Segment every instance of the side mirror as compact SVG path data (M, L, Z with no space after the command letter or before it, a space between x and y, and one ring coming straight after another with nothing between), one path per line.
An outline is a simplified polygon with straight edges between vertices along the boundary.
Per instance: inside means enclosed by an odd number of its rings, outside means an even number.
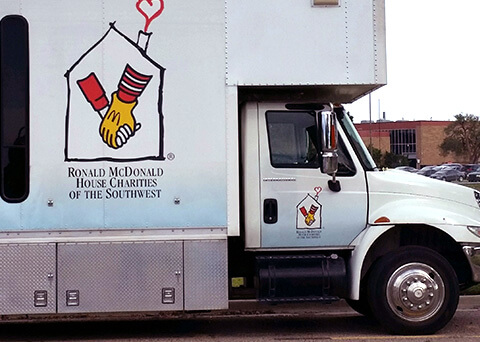
M338 169L337 139L336 116L335 112L333 111L323 111L320 113L321 125L320 129L321 133L322 159L322 172L334 176Z

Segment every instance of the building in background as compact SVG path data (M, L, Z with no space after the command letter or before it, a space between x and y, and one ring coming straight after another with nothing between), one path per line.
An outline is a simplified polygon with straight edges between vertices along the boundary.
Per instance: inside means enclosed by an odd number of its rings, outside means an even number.
M444 129L452 122L448 121L394 121L380 120L376 122L368 122L363 121L359 124L354 124L366 146L372 146L382 151L382 153L389 152L407 157L409 160L409 165L415 167L422 167L428 165L436 165L448 162L462 162L462 160L456 160L455 156L451 154L443 157L440 147L445 137Z

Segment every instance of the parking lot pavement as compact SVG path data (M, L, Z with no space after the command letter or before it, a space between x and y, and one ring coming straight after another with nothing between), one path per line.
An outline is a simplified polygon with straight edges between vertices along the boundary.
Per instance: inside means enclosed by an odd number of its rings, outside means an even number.
M231 301L229 310L226 311L230 314L249 315L282 315L311 313L313 315L319 316L342 315L357 315L357 313L347 304L345 300L342 300L328 304L314 303L316 302L302 303L279 304L273 305L264 303L260 303L254 300L247 300L245 301ZM457 310L460 311L469 311L476 310L480 311L480 295L473 295L469 296L461 296Z
M260 303L253 299L251 300L240 300L230 301L228 309L224 310L202 311L147 312L125 313L109 313L50 315L26 315L2 316L0 320L0 325L17 322L42 322L51 321L55 322L70 321L127 321L167 319L198 318L210 318L230 316L235 317L263 316L267 317L284 316L312 317L359 316L343 299L338 301L327 304L315 302L307 302L283 304L278 304ZM480 295L472 295L468 296L461 296L457 311L460 312L480 312Z

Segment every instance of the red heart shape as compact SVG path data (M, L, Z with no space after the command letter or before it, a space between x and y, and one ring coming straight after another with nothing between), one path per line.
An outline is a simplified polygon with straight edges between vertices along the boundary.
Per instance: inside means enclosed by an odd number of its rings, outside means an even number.
M163 0L138 0L136 4L137 10L145 17L146 21L144 31L147 32L150 23L162 13L164 8L164 4Z

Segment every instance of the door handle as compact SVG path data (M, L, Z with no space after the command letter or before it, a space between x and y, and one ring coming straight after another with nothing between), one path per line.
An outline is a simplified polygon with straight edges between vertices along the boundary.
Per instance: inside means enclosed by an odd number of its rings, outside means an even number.
M275 199L265 199L264 202L264 222L268 224L273 224L277 222L278 220L278 207L277 200Z

